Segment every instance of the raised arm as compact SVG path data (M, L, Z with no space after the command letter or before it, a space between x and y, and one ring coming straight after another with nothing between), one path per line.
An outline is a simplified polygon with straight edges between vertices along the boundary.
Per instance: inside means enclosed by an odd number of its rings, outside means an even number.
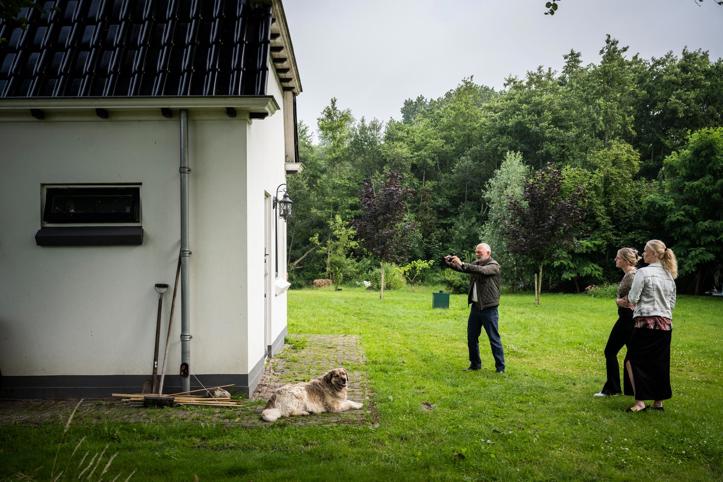
M468 263L463 263L460 267L460 271L467 273L474 273L483 275L490 276L496 275L500 273L500 268L499 264L495 263L491 263L484 265L479 265Z

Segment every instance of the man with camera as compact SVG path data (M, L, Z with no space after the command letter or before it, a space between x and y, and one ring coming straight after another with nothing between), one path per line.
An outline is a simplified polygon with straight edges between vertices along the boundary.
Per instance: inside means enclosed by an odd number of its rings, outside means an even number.
M450 268L470 275L470 285L468 295L468 302L471 306L468 320L467 337L470 365L467 369L472 371L481 369L481 360L479 350L479 337L483 327L487 333L495 363L496 371L504 374L505 367L503 349L498 328L498 310L501 280L500 265L491 256L491 247L485 243L479 243L475 249L476 261L469 263L462 262L459 257L452 255L443 257L444 263Z

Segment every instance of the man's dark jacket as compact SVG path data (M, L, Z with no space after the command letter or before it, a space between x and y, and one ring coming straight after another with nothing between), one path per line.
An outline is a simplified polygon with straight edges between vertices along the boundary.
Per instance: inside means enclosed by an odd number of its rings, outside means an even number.
M470 285L468 293L468 304L473 304L472 300L473 286L476 285L477 295L477 307L482 309L499 305L501 278L501 271L499 263L491 257L484 261L476 261L472 263L464 263L458 268L453 265L449 264L451 268L464 273L470 274Z

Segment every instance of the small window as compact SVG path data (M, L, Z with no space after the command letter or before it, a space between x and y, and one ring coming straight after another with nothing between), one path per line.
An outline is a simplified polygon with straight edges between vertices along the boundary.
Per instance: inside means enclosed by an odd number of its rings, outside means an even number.
M36 244L43 246L96 246L119 245L141 245L143 238L143 230L141 224L141 209L140 184L130 184L114 185L95 184L91 185L42 185L42 210L41 229L35 234Z
M44 186L44 192L43 225L54 224L94 224L98 223L129 224L140 224L140 186L124 186L58 187Z

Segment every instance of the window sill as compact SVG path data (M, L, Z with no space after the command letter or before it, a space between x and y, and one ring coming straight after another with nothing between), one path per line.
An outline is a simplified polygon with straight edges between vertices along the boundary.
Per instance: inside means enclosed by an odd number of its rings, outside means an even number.
M281 278L276 278L275 283L274 281L275 292L275 296L278 296L282 294L287 291L290 286L289 282Z
M91 227L45 227L40 229L35 236L37 246L94 246L141 245L143 241L143 228L139 226L132 226L100 227L95 226Z

